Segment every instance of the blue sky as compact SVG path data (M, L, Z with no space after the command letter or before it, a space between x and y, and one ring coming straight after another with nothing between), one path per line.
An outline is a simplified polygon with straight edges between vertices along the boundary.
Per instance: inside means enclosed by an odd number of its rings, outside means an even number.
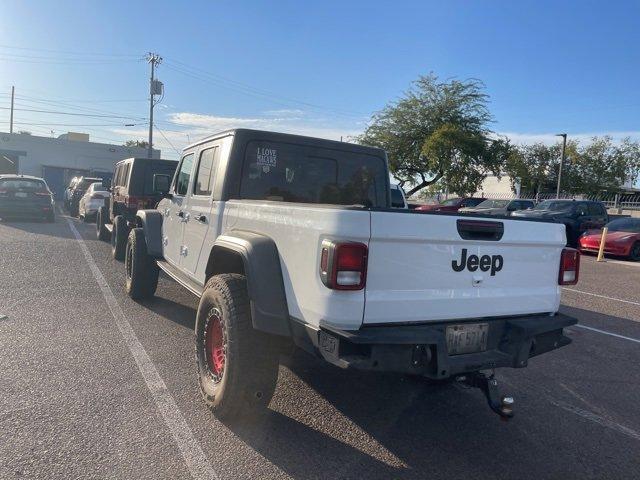
M479 78L485 82L496 121L492 128L519 142L554 141L553 133L565 131L575 138L607 133L619 138L628 135L639 140L640 79L640 2L540 1L357 2L243 1L170 2L26 1L4 0L0 22L0 107L7 108L10 85L15 85L17 96L16 128L44 135L86 130L95 140L112 141L146 137L144 119L147 115L148 65L141 57L150 50L164 56L157 77L165 83L166 94L156 113L158 124L168 141L156 132L157 144L169 158L190 141L223 128L248 126L337 138L361 132L371 114L402 93L418 75L433 72L442 77ZM97 117L28 112L24 108L113 116ZM0 131L7 131L8 110L1 109Z

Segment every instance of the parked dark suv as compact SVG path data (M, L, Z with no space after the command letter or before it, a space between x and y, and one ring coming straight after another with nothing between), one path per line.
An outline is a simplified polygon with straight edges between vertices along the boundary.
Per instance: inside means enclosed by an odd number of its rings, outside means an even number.
M129 222L134 222L136 212L140 209L154 208L169 187L177 166L177 161L169 160L141 158L129 158L116 163L110 191L110 197L98 211L96 221L97 236L101 240L108 240L110 236L114 258L122 260L129 230Z
M571 246L577 245L578 238L586 231L592 229L601 229L608 221L608 215L605 207L602 202L594 201L572 200L560 200L556 199L543 201L530 210L514 212L512 216L516 217L539 218L565 224L567 237L567 244Z
M74 177L65 191L64 198L64 206L72 216L78 216L78 208L80 200L91 184L97 182L102 182L102 178L87 177L81 176L83 177Z
M54 222L55 220L53 195L44 179L37 177L22 175L12 175L0 175L0 218L5 219L41 219L48 222Z

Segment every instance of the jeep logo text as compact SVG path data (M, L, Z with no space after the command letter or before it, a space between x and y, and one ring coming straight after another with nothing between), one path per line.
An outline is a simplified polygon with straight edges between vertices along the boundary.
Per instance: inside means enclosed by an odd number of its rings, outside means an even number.
M454 271L459 272L467 268L470 272L474 272L479 268L481 271L486 272L490 270L490 275L493 276L503 268L503 257L500 255L484 255L480 257L476 255L471 255L467 257L468 252L466 248L462 250L460 261L453 260L451 264Z

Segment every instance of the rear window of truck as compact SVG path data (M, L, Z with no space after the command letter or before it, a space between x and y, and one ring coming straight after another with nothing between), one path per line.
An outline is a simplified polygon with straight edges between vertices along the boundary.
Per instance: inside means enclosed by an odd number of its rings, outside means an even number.
M367 207L387 207L387 171L384 159L372 155L277 142L253 141L247 144L243 165L240 192L240 197L244 199L281 201L288 202L345 205L361 205Z
M134 163L133 171L130 178L129 195L154 195L153 184L153 178L155 174L161 174L168 175L173 178L178 162L156 161L147 161L143 162Z

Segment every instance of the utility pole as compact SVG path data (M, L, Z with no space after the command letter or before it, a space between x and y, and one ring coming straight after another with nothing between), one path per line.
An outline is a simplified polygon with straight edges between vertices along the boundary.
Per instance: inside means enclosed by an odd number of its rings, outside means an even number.
M555 135L563 137L563 142L561 158L559 168L557 186L556 198L559 198L560 194L561 186L561 182L562 170L565 159L566 143L567 139L567 135L566 133L563 133Z
M13 133L13 128L14 108L14 98L15 88L16 87L12 86L11 93L11 99L10 118L10 129L9 133Z
M153 122L154 100L154 96L162 93L162 85L160 82L156 82L155 77L155 67L162 62L162 58L157 54L150 52L147 56L147 61L151 64L150 87L150 104L149 121L148 154L148 158L152 158L153 140Z

